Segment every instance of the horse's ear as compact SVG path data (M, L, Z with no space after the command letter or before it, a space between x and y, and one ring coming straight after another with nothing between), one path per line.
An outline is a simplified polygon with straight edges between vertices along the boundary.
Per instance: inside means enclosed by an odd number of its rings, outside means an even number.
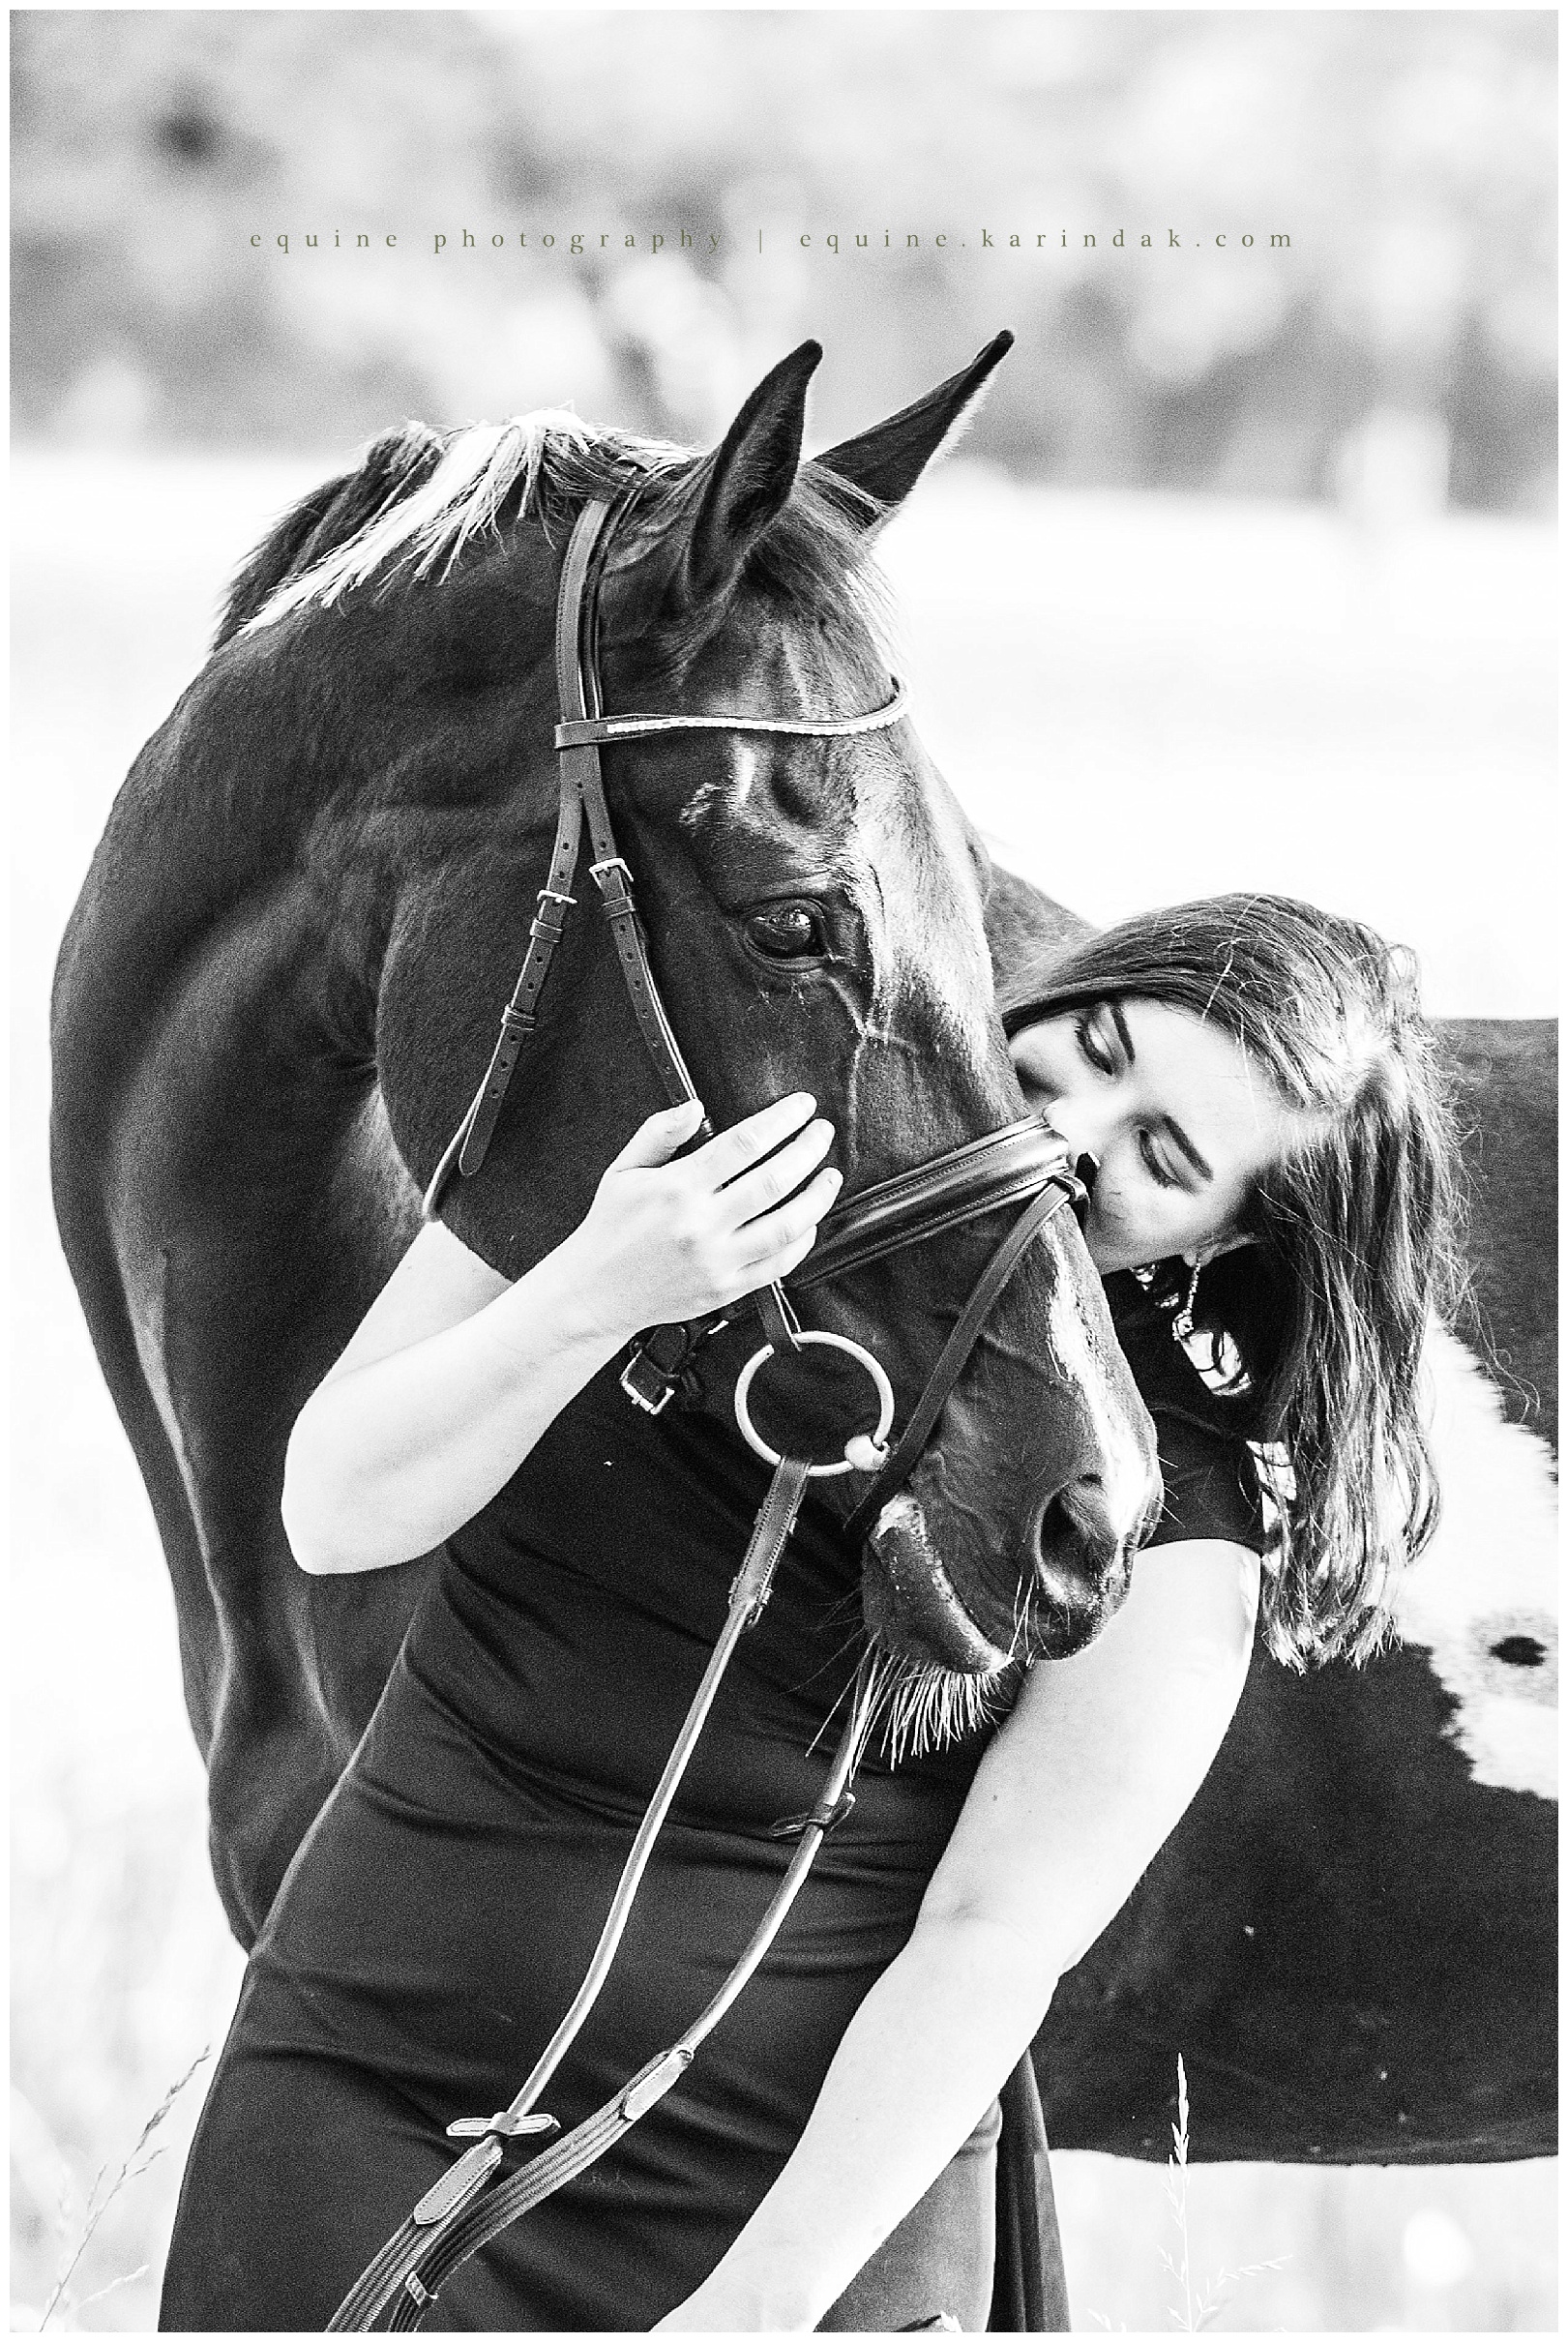
M722 599L738 575L749 551L787 503L800 463L808 383L822 356L821 344L808 341L774 368L749 398L723 441L698 469L693 482L694 510L683 533L672 595L683 608Z
M1005 330L978 353L972 364L923 398L869 430L814 458L814 462L871 496L885 512L903 502L930 460L956 427L971 413L993 370L1013 345L1014 336Z

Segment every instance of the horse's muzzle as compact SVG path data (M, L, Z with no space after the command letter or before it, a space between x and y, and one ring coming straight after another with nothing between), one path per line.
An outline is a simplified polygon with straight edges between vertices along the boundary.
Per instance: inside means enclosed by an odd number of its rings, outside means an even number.
M1112 1506L1098 1475L1083 1475L1063 1487L1042 1504L1031 1526L1027 1551L1021 1557L1021 1570L1032 1572L1031 1597L1026 1607L1029 1657L1064 1658L1084 1647L1118 1611L1130 1586L1132 1557L1159 1511L1158 1497L1130 1523L1123 1508Z
M884 1508L867 1540L862 1605L874 1641L904 1656L964 1674L991 1674L1015 1659L1064 1658L1084 1647L1118 1610L1130 1586L1132 1557L1160 1513L1159 1488L1119 1503L1097 1473L1085 1473L1044 1495L1026 1524L1018 1551L989 1583L977 1584L967 1574L962 1595L946 1566L918 1497L905 1490Z

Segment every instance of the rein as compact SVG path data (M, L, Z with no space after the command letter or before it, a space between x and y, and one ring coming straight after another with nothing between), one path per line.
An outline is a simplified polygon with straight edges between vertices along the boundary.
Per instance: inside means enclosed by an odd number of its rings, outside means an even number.
M559 2127L536 2103L585 2022L611 1967L646 1866L736 1645L760 1616L811 1480L857 1469L873 1477L845 1527L861 1537L913 1468L997 1298L1046 1223L1066 1204L1080 1210L1087 1193L1059 1136L1038 1115L991 1133L866 1189L826 1215L813 1252L790 1278L796 1292L1007 1206L1022 1205L978 1280L895 1444L895 1398L881 1363L856 1341L802 1327L784 1286L775 1283L726 1315L653 1330L636 1345L621 1379L630 1400L655 1415L689 1383L700 1349L724 1325L757 1314L765 1339L739 1376L733 1400L739 1431L774 1471L730 1592L725 1624L635 1839L581 1987L526 2081L506 2110L451 2123L449 2136L473 2140L360 2275L330 2322L327 2331L409 2330L420 2327L445 2278L495 2236L600 2158L674 2086L767 1953L827 1834L854 1805L849 1786L870 1724L861 1686L815 1808L773 1826L774 1837L798 1836L796 1848L750 1943L699 2016L592 2116L491 2187L508 2140ZM602 777L600 746L686 729L848 738L890 727L906 712L902 687L881 709L843 719L768 719L713 713L604 715L597 657L597 590L612 531L636 492L635 483L617 501L592 500L577 519L563 567L555 619L560 802L547 882L539 891L528 945L486 1074L425 1192L424 1218L433 1220L452 1176L473 1177L483 1165L570 911L586 822L595 881L642 1042L672 1105L696 1097L652 972L629 868L618 851ZM756 1377L778 1352L817 1347L848 1353L868 1374L878 1406L875 1430L847 1438L840 1460L814 1462L767 1447L751 1421L750 1395Z

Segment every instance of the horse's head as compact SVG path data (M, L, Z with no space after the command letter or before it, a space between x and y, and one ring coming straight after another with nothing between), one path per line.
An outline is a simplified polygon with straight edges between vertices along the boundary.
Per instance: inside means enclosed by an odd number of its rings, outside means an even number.
M590 434L570 419L386 443L342 512L323 503L262 620L300 613L283 654L303 662L343 774L319 829L322 879L338 906L344 990L372 1020L379 1092L400 1158L423 1185L469 1100L528 942L558 804L552 629L562 547L576 510L641 475L598 587L598 648L606 710L811 719L873 711L891 697L867 546L1004 353L1006 338L920 403L809 464L800 460L806 384L820 353L810 343L768 375L716 452L703 459ZM873 734L831 738L720 729L637 738L602 750L606 790L672 1025L713 1122L720 1127L789 1089L812 1089L835 1124L846 1196L1013 1121L1023 1112L995 1010L984 925L990 868L977 837L906 722ZM1052 1218L995 1306L921 1464L869 1537L864 1607L874 1635L895 1653L960 1676L986 1677L1015 1655L1080 1647L1114 1610L1157 1491L1152 1438L1072 1214ZM461 1238L508 1274L519 1274L576 1224L607 1159L662 1097L637 1035L585 868L483 1172L453 1184L443 1214ZM811 1290L807 1321L863 1342L886 1364L904 1416L1007 1221L992 1214ZM728 1411L733 1376L707 1375L703 1404ZM820 1484L847 1515L854 1480ZM251 580L252 608L275 580Z

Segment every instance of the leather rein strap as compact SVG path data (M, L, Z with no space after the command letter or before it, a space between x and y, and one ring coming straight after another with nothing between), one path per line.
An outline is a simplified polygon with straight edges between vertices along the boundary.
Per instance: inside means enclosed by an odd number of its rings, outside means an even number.
M326 2330L368 2331L392 2304L386 2330L411 2330L423 2322L446 2277L489 2240L597 2161L677 2083L769 1950L827 1834L854 1804L847 1789L864 1729L858 1700L836 1752L822 1794L812 1813L774 1825L774 1836L798 1835L798 1844L755 1931L716 1993L674 2043L648 2061L608 2102L516 2173L489 2188L508 2138L557 2126L533 2107L591 2010L609 1970L658 1830L669 1809L737 1642L761 1616L808 1483L810 1467L799 1459L783 1458L775 1473L728 1598L725 1624L625 1864L594 1957L569 2011L511 2106L501 2114L453 2123L451 2135L478 2137L422 2199L347 2293Z

